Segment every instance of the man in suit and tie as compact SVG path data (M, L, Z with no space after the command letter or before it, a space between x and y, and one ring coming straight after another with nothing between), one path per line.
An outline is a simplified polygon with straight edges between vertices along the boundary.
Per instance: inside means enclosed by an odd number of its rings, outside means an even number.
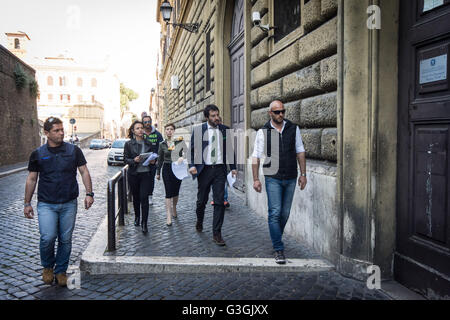
M214 105L208 105L204 110L204 115L207 120L207 122L194 128L191 138L191 160L189 166L189 171L192 175L194 180L196 177L198 181L198 190L196 208L197 219L196 228L197 232L202 232L205 207L208 201L209 193L212 185L213 193L214 208L213 223L213 241L220 246L224 246L225 242L222 237L221 230L224 218L225 207L224 204L224 190L227 173L227 164L229 165L234 177L237 175L234 151L232 147L232 139L227 139L227 126L220 124L219 108ZM227 140L228 142L228 153L227 150Z

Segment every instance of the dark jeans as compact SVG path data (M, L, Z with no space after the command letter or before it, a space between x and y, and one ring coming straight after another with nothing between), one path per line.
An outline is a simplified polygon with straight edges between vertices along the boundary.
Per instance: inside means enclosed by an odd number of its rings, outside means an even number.
M151 185L150 172L146 172L142 173L139 173L135 175L128 174L128 181L133 198L133 203L135 215L139 221L141 211L142 213L142 224L147 224L149 208L149 203L148 196L150 191Z
M155 182L156 169L156 165L149 165L150 170L149 175L150 184L149 187L149 195L153 195L154 188Z
M198 188L196 212L197 216L197 223L203 223L205 208L208 201L209 193L212 185L214 206L213 225L213 234L216 235L221 233L221 229L224 219L225 206L224 205L224 190L226 178L226 171L223 165L217 165L213 166L205 166L204 168L198 177Z

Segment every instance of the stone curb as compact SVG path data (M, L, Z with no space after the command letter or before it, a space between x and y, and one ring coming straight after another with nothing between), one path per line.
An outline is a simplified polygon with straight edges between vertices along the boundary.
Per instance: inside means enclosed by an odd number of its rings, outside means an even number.
M0 172L0 178L2 178L9 175L17 173L23 171L27 170L28 167L22 167L20 168L19 168L3 172Z
M105 256L103 255L107 246L107 217L105 217L92 238L86 250L83 252L80 263L80 267L81 271L94 275L107 274L137 274L160 273L211 273L234 272L324 272L334 270L334 266L321 259L288 259L286 265L280 265L276 264L273 258L234 258L212 257L157 257L127 256Z

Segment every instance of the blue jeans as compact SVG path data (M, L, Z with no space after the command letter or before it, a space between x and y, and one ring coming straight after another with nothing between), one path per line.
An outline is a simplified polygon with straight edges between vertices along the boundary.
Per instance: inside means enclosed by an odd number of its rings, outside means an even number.
M224 196L224 201L228 202L228 182L225 183Z
M286 180L281 180L269 177L265 177L265 183L268 200L268 222L270 234L274 250L277 251L284 250L284 245L282 241L282 237L285 226L288 220L296 185L296 179Z
M54 204L39 202L37 206L39 226L40 236L40 249L41 263L44 268L54 268L54 274L65 273L68 267L72 244L72 235L75 224L77 209L77 199L61 204ZM55 243L57 237L58 243L57 252L55 258Z

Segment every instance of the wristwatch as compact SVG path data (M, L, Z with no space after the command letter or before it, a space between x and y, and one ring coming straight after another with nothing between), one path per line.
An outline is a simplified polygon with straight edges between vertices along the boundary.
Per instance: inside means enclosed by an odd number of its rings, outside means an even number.
M32 205L30 204L32 203L24 203L24 208L25 208Z
M90 192L92 193L86 193L86 196L94 197L94 192Z
M301 173L301 176L306 177L306 173Z

